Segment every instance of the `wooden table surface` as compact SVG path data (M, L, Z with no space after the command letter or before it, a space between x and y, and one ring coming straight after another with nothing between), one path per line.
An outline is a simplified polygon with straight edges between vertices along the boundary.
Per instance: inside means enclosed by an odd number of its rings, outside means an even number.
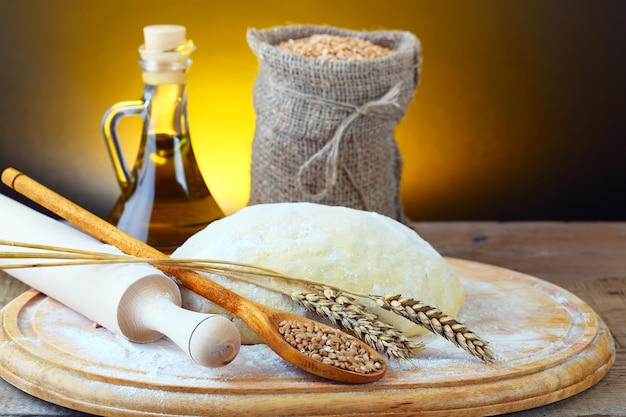
M605 378L589 389L565 400L538 408L509 414L510 417L530 417L549 416L562 417L581 416L626 417L626 223L582 223L526 222L505 223L491 222L415 223L419 233L444 255L508 268L552 282L574 293L594 309L610 329L615 341L617 352L615 364ZM86 414L51 404L31 396L0 380L0 416L88 416ZM28 288L0 271L0 306L4 305Z

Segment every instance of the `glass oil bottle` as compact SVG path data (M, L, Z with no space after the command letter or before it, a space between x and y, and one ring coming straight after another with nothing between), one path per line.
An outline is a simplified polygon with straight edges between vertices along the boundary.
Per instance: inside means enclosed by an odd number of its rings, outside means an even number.
M193 234L224 215L202 177L190 140L187 111L187 70L191 64L190 54L195 48L192 42L186 39L186 27L173 25L152 25L144 28L144 44L139 49L144 88L142 100L120 102L112 106L103 117L102 130L121 191L120 195L107 220L135 237L168 254L172 252ZM116 130L119 119L131 115L139 115L143 120L143 131L138 153L132 171L128 168Z

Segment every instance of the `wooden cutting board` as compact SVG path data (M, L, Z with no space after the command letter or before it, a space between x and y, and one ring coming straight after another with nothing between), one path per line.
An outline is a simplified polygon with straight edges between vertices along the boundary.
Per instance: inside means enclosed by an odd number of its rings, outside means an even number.
M287 364L264 345L243 347L236 360L225 368L207 369L193 363L167 339L147 344L134 344L92 324L89 320L42 294L30 289L2 309L0 336L0 376L22 390L42 399L77 410L107 416L316 416L484 416L517 411L543 405L569 397L592 386L608 372L615 358L615 347L607 327L585 303L564 289L530 276L494 266L456 259L447 259L462 279L466 292L466 303L458 318L491 343L500 358L495 364L485 364L438 337L426 336L427 347L416 359L401 362L388 360L388 374L382 380L366 385L348 385L326 381L306 374Z

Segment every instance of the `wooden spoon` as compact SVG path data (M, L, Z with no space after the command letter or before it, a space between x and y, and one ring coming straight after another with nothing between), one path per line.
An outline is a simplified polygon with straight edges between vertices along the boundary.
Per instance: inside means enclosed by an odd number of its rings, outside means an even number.
M297 349L291 346L279 332L279 324L285 320L303 323L313 321L294 314L267 307L248 300L191 270L169 266L153 265L159 269L174 276L186 287L236 315L252 329L268 346L289 363L309 373L338 382L355 383L368 383L380 379L386 372L385 362L379 354L363 342L358 341L368 353L371 361L380 364L377 370L365 373L346 370L334 365L323 363L302 353ZM127 254L145 258L166 258L165 254L126 233L18 171L8 167L2 174L2 182L26 197L65 219L81 229L106 243L111 244ZM321 323L314 322L318 327L334 331L331 327Z

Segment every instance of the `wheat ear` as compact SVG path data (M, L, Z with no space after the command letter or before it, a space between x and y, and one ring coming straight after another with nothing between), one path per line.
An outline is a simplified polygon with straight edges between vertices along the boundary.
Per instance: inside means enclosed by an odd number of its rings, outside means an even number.
M445 338L457 346L468 352L474 356L488 362L494 362L495 356L487 342L466 327L454 318L433 307L411 298L404 298L398 294L381 297L382 296L372 295L368 297L373 300L382 308L395 313L419 325L424 327Z

